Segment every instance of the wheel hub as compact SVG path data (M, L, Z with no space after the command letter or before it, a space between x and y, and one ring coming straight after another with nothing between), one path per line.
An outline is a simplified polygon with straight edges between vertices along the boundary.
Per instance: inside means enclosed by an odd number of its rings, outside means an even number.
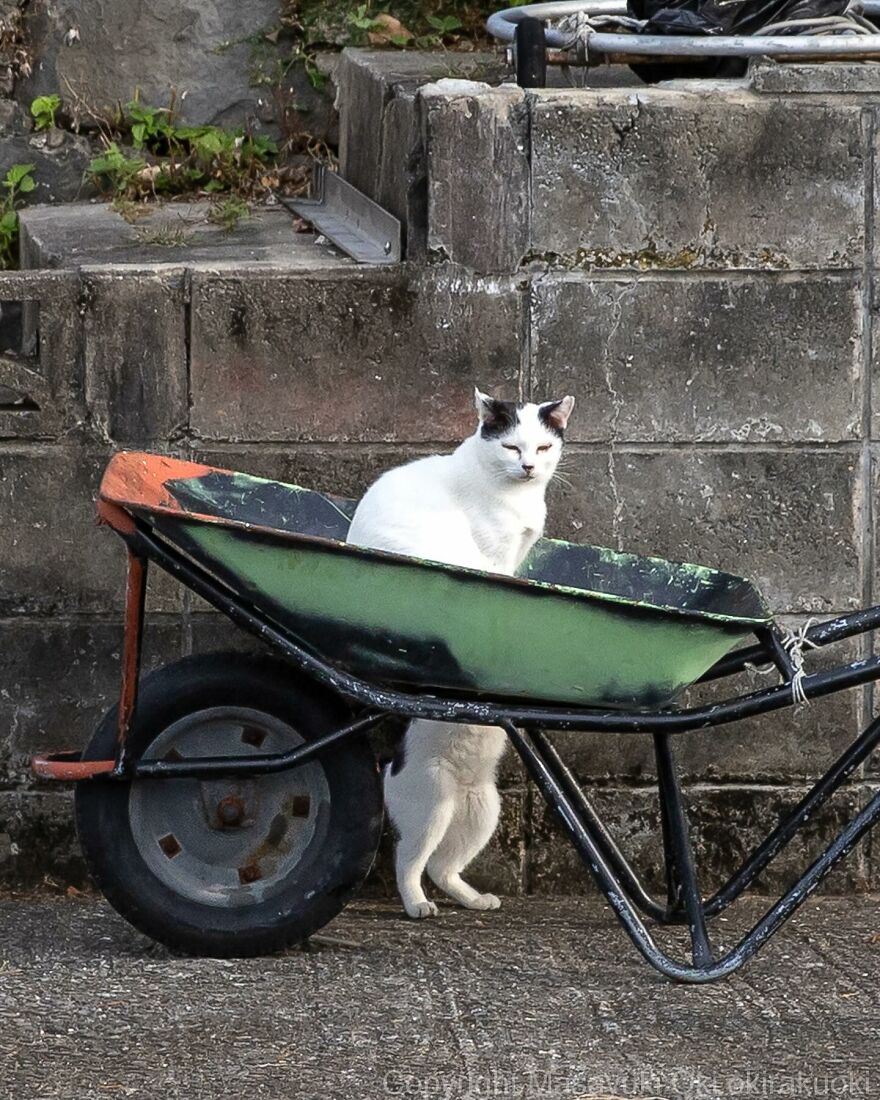
M182 895L196 901L223 907L248 905L264 900L280 889L311 844L320 841L326 828L329 791L322 766L314 761L293 771L238 780L151 779L132 782L129 806L132 834L144 859L157 877ZM144 758L265 755L287 752L304 742L294 728L276 717L248 708L223 707L196 712L169 727L154 740Z

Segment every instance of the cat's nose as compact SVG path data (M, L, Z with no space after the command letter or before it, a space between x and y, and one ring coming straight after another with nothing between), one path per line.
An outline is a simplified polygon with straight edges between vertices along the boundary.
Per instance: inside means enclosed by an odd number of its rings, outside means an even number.
M522 468L526 474L531 474L534 470L534 465L522 463Z

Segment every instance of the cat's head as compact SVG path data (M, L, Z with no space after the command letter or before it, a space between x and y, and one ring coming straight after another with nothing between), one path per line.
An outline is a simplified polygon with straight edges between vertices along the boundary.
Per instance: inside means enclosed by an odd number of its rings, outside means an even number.
M574 405L574 398L570 396L545 402L520 404L496 399L475 388L475 402L480 424L476 434L480 444L481 460L497 474L517 482L547 484L553 476L561 454L564 432Z

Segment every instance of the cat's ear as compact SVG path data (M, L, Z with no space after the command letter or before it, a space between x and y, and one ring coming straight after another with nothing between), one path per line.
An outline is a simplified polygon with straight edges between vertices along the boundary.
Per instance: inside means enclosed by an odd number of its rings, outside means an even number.
M561 433L566 427L574 406L575 398L569 395L559 400L542 403L539 407L539 417L551 430Z
M476 410L481 423L493 416L495 401L492 397L482 392L475 385L474 392L474 398Z
M517 406L512 402L497 400L475 388L475 405L478 413L483 439L501 435L515 427L517 420Z

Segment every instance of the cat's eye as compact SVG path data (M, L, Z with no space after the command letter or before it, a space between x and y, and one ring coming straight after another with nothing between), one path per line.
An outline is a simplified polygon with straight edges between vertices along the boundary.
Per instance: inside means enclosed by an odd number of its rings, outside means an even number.
M521 453L519 448L514 445L502 444L505 449L516 452L518 456Z
M542 453L546 452L550 450L552 445L550 444L545 444L537 447L537 452Z

